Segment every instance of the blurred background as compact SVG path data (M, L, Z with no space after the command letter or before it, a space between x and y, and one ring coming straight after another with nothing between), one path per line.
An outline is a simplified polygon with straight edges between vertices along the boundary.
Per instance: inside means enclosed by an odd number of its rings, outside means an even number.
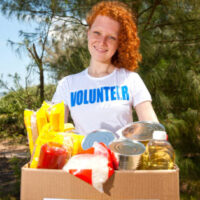
M37 110L44 100L51 100L55 90L58 80L67 75L79 72L88 66L90 57L87 48L87 40L86 36L87 26L85 18L87 12L98 0L4 0L0 0L0 101L0 199L19 199L20 191L20 167L30 160L30 156L28 151L27 138L23 118L23 112L25 108ZM153 105L160 121L166 128L170 141L176 151L176 162L180 170L180 186L181 200L200 200L200 194L200 69L200 0L124 0L123 2L129 5L135 14L135 18L138 28L138 33L141 40L141 46L140 50L143 58L138 71L152 95Z

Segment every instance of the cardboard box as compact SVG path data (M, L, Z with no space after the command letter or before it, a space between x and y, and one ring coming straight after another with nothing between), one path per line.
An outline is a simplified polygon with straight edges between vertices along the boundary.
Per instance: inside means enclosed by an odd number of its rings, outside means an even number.
M124 171L116 171L112 177L104 184L104 189L105 193L101 193L87 183L76 177L64 171L60 170L32 169L28 168L27 165L22 168L21 181L21 200L34 200L57 199L65 199L69 200L73 199L80 200L90 199L105 200L123 200L179 200L179 169L177 168L173 170L146 170Z

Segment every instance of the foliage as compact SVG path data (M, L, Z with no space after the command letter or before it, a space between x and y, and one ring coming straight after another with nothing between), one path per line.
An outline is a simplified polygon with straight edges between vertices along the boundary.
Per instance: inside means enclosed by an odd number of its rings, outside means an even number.
M200 1L194 0L185 0L181 1L177 0L154 0L150 1L144 0L121 0L130 6L134 11L141 41L141 51L143 58L138 72L142 77L152 95L153 105L161 123L165 125L169 136L169 140L172 144L176 151L176 162L180 169L181 187L182 199L187 199L196 200L200 198L200 186L199 182L200 174L200 153L199 155L200 144L200 61L199 63L200 50L199 44L200 40L199 28L200 24ZM20 19L43 17L47 19L54 13L54 18L52 22L60 22L54 24L53 28L52 39L45 47L45 53L43 60L48 70L54 72L54 78L57 80L66 75L79 72L89 65L89 54L87 50L86 31L86 25L84 19L91 6L101 0L76 0L60 1L52 0L40 1L36 0L30 1L14 1L10 0L0 2L2 12L6 14L19 16ZM36 95L35 99L27 95L24 89L19 88L16 93L11 92L9 95L0 100L0 114L3 115L11 116L6 123L17 124L18 129L20 122L16 120L18 115L23 119L22 115L18 114L26 107L35 108L40 105Z
M26 135L26 131L24 125L23 114L25 109L29 109L36 110L41 106L40 99L38 93L38 87L34 86L34 87L24 89L24 88L18 89L20 90L10 92L6 95L0 99L0 125L1 123L0 130L0 137L10 137L22 135ZM55 90L55 86L51 85L47 85L49 86L45 86L45 99L50 101Z
M153 104L160 121L164 124L169 135L169 139L176 151L176 162L180 169L182 199L199 199L200 195L197 191L200 191L199 185L198 181L200 177L200 169L199 171L200 157L199 153L200 145L200 86L200 78L199 74L200 70L199 64L200 47L199 49L200 36L197 28L200 24L200 19L198 14L200 10L196 7L200 3L196 1L157 1L157 6L155 0L154 4L146 3L146 7L157 7L154 11L152 9L148 12L141 14L138 20L141 43L141 50L143 57L143 61L139 72L143 78L151 93L153 98Z
M44 57L46 53L46 48L49 44L49 40L50 32L53 28L55 20L55 17L60 15L63 17L67 15L67 10L66 12L67 6L66 1L51 0L39 1L38 0L30 1L25 0L23 1L16 1L10 0L6 1L2 0L0 3L0 7L3 14L9 17L15 16L21 21L35 21L38 26L36 28L34 33L27 33L20 30L20 35L23 39L21 43L16 43L10 40L9 41L10 45L17 47L16 51L20 53L23 49L30 57L32 61L32 65L37 68L37 72L39 73L40 80L39 78L40 102L42 103L44 99L44 73L46 65L45 66Z
M83 25L73 25L73 27L65 28L64 30L60 31L60 29L54 30L56 35L60 34L60 38L55 38L53 39L51 47L47 49L48 57L47 55L44 62L48 63L49 68L54 74L56 80L60 80L63 77L69 74L73 74L81 71L89 65L89 53L87 48L86 31L86 27Z

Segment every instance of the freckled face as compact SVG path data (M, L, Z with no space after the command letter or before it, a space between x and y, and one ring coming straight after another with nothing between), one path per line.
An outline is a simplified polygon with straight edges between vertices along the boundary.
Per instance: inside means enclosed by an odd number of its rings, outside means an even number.
M118 47L118 38L120 26L119 22L116 21L106 16L102 16L98 15L92 25L88 31L88 48L91 55L92 60L104 63L110 63L112 57L115 53Z

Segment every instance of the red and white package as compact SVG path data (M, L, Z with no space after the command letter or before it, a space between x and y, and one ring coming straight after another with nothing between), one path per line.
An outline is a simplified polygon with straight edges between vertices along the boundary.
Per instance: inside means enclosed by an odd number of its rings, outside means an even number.
M82 150L81 154L88 154L103 155L108 158L110 168L111 167L115 169L113 170L117 170L118 168L118 164L119 164L117 159L115 155L104 143L100 143L94 142L94 143L93 147L92 147L87 150Z
M80 178L90 184L98 190L98 191L103 192L103 185L114 172L114 170L109 149L104 145L100 143L94 143L93 147L88 150L83 152L83 154L76 155L70 158L70 159L63 169L64 170Z

